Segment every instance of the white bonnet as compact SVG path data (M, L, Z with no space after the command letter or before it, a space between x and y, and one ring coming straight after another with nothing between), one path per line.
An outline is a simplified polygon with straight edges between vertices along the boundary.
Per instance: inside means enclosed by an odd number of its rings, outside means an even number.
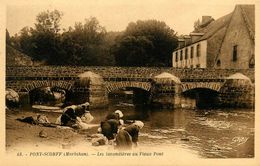
M140 129L143 128L144 124L142 121L137 120L137 122L136 120L133 124L139 127Z
M115 113L119 114L119 118L122 118L123 117L123 113L119 110L116 110Z

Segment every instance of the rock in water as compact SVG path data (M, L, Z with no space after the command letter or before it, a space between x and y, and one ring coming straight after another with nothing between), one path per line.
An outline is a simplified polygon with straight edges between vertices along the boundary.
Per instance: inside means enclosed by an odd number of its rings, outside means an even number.
M10 107L10 106L13 107L18 105L19 101L19 96L17 92L16 92L12 89L7 88L6 91L6 96L5 94L6 102L7 106Z
M83 116L81 116L81 118L82 122L86 123L90 123L94 118L90 113L91 112L86 112L88 113L83 114Z
M37 115L37 120L40 124L49 123L50 123L46 115Z
M92 140L91 141L93 146L99 146L108 144L108 140L105 136L101 134L102 135L98 135L100 136L96 138L92 138Z
M42 129L39 133L39 136L42 138L47 138L48 137L47 133L43 130Z

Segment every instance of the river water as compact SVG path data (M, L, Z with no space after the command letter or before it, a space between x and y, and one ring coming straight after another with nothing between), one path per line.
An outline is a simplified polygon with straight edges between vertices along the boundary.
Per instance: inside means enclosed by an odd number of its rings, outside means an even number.
M191 108L169 109L152 109L145 107L137 107L130 102L118 100L112 100L112 102L110 101L109 107L104 109L91 109L91 113L94 117L94 119L91 123L96 124L100 124L100 121L104 120L106 115L110 112L112 112L118 109L122 111L124 115L123 119L126 121L137 120L143 121L145 125L141 130L139 137L139 146L148 147L166 147L173 150L177 147L180 149L185 149L192 153L193 153L202 158L250 158L254 157L254 124L255 114L253 109L237 109L232 108L226 109L203 109ZM48 116L58 117L59 114L55 113L48 113Z
M254 157L254 111L251 109L218 109L210 110L188 109L169 109L159 110L142 107L138 108L131 104L127 103L111 103L108 109L100 109L92 110L91 113L95 118L94 123L98 123L110 112L120 109L124 115L124 120L141 120L145 124L140 133L139 141L139 145L151 147L172 147L173 151L176 145L180 147L194 152L201 157L210 158L247 158Z

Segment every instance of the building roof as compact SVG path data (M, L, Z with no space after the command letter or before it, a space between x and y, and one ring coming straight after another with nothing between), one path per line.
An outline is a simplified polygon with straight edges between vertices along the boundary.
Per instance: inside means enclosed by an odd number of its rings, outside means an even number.
M33 60L30 56L29 56L16 49L12 46L8 44L6 44L6 66L40 66L46 64L43 62Z
M6 45L6 65L9 66L33 66L33 63L32 58L25 54L24 54L11 46L7 44Z
M240 8L245 22L248 29L252 34L251 35L252 38L254 38L255 32L255 15L254 10L255 12L255 6L253 5L236 5L235 10L232 12L215 20L210 21L210 23L206 26L204 26L204 25L193 31L192 33L204 33L201 37L191 43L187 44L190 45L200 41L205 40L209 38L221 30L222 30L225 28L227 28L232 18L232 16L236 9ZM182 48L178 48L176 49L180 49Z
M255 33L255 12L254 14L255 9L254 5L236 5L235 10L232 12L224 16L223 16L216 20L211 22L208 26L198 29L196 32L204 33L204 35L193 43L195 43L199 41L207 39L216 33L223 28L226 28L229 24L232 18L232 14L234 13L236 9L240 8L243 16L243 18L246 23L246 25L250 32L251 30L252 32L253 37Z
M250 38L254 43L255 37L255 5L236 5L235 9L230 13L215 20L211 19L206 25L198 26L198 28L191 33L203 33L203 35L195 40L191 42L186 43L186 45L182 47L177 48L176 50L178 50L198 42L201 41L210 39L212 43L214 43L215 46L213 52L215 53L210 53L215 56L209 56L207 62L209 66L212 66L215 62L218 56L220 48L221 48L222 42L224 39L229 25L232 19L238 19L233 17L233 13L237 11L237 10L242 13L241 14L245 23L244 25L246 26L249 33Z
M203 34L200 38L196 38L198 39L191 42L189 42L184 46L178 48L175 50L181 49L187 46L191 45L200 41L205 40L209 38L215 34L219 31L227 27L232 15L232 13L230 13L216 20L211 21L207 26L203 26L197 29L190 33L193 34L197 34L195 33Z
M255 6L253 5L238 5L241 9L244 20L249 31L251 39L254 40L255 32Z
M220 30L227 27L229 22L230 22L232 14L233 13L230 13L226 15L214 21L213 21L207 26L198 30L197 32L204 33L204 35L200 38L193 43L195 43L199 41L201 41L207 39L216 33Z

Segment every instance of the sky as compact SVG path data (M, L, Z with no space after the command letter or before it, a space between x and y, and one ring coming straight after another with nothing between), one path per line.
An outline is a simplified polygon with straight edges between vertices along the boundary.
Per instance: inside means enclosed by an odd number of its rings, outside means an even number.
M156 19L164 22L180 35L181 34L189 34L193 29L193 23L204 15L212 16L215 19L225 15L233 11L235 7L235 4L254 4L256 1L248 0L223 0L225 1L217 0L84 0L69 0L65 1L57 0L47 0L43 1L33 0L24 0L20 1L16 0L8 0L6 8L6 26L11 36L20 31L24 26L34 27L36 16L43 11L56 9L63 12L63 15L61 23L61 28L67 28L70 26L74 26L75 22L84 22L84 18L95 17L99 20L101 25L105 27L107 31L123 31L127 26L129 22L133 22L140 20Z

